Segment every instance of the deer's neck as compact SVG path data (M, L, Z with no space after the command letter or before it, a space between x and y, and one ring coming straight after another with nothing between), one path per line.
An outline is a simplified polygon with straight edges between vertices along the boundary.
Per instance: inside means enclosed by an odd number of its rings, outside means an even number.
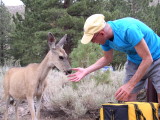
M38 75L40 80L42 81L45 80L45 79L52 67L54 67L52 64L52 66L48 63L50 63L49 59L50 61L49 56L51 55L51 51L49 51L45 58L43 60L39 65L38 70L38 74L40 75Z

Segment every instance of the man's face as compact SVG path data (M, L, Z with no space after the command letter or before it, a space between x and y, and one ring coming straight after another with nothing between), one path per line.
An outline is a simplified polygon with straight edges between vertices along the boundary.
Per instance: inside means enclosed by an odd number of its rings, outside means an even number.
M101 44L101 45L105 44L105 40L106 42L103 31L101 31L99 32L94 34L94 35L91 41L93 43Z

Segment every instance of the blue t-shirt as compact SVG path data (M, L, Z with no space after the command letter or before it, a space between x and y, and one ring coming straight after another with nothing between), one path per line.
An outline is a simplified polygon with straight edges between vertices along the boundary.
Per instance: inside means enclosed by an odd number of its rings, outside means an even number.
M160 58L160 37L150 28L147 25L140 21L136 19L129 17L125 18L123 18L118 20L112 21L108 21L107 23L111 26L114 36L113 41L109 40L106 40L106 43L100 46L105 51L110 51L108 50L112 49L123 52L127 54L127 59L133 62L133 63L140 64L142 60L143 59L139 56L134 47L144 38L147 44L153 59L154 60L158 60L156 59Z

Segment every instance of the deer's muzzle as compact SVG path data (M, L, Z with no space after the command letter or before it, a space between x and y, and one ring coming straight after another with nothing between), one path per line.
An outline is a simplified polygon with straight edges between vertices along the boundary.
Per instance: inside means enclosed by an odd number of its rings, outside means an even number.
M72 72L72 70L69 70L65 71L66 75L73 73Z

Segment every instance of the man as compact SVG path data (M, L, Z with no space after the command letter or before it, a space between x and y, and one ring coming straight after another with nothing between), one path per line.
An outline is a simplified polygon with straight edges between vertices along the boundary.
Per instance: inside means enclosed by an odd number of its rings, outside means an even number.
M146 78L150 77L155 88L158 94L158 99L160 104L160 47L160 39L157 34L154 33L154 31L142 22L136 19L128 17L112 21L105 22L104 17L102 14L94 14L87 19L84 25L84 34L81 41L84 45L90 42L100 44L101 47L104 52L104 56L92 65L86 68L73 68L73 70L78 72L69 75L70 79L68 80L73 81L78 81L80 80L88 74L101 68L107 65L112 62L113 58L113 49L124 52L127 54L126 70L126 74L124 82L124 85L123 85L117 90L115 94L115 98L120 101L136 101L137 94L144 86L144 85Z

